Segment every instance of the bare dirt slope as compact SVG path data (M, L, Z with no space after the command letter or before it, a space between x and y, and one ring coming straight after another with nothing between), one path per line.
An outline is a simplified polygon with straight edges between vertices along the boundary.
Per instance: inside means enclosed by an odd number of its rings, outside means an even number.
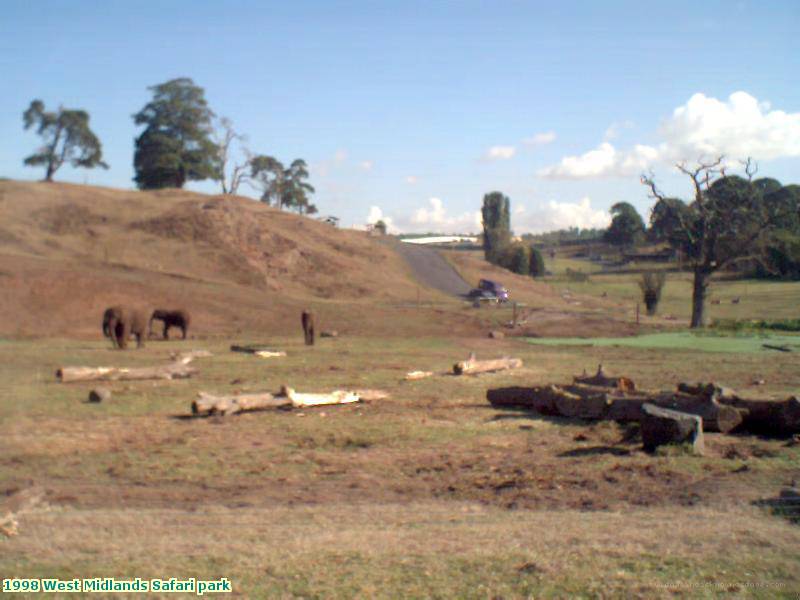
M0 190L0 335L12 336L69 335L96 336L104 307L123 302L149 310L155 307L185 307L192 312L195 332L258 335L294 331L302 307L314 308L333 328L362 331L366 328L394 330L392 311L364 324L362 304L378 312L416 299L418 286L405 262L391 249L360 232L337 229L313 219L285 213L243 197L205 195L179 190L140 192L75 185L1 181ZM427 296L440 299L433 290Z

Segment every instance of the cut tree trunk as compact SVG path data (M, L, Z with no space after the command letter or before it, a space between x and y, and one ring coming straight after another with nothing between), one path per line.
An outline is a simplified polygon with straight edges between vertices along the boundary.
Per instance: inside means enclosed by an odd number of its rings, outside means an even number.
M774 435L783 435L800 433L800 401L795 395L784 400L770 399L749 399L741 398L736 391L729 388L718 386L713 383L680 383L677 389L686 393L714 399L721 405L731 407L739 411L742 418L742 427L750 431Z
M560 391L556 386L551 385L543 387L510 387L491 389L487 390L487 399L493 406L507 408L521 408L533 410L545 415L557 415L555 401Z
M658 446L674 443L678 444L690 443L695 453L702 454L704 449L702 417L656 406L652 404L647 403L642 406L641 432L644 449L650 452L654 451Z
M743 412L743 427L750 431L774 435L787 435L800 433L800 399L794 395L784 400L765 400L736 398L732 399L724 398L720 401Z
M453 367L453 371L455 375L470 374L476 374L518 368L522 366L522 360L517 358L505 358L490 360L479 360L471 357L467 360L456 363Z
M115 367L62 367L57 370L56 377L64 383L83 381L123 381L134 380L163 379L167 380L188 378L197 373L196 369L182 362L176 362L171 364L152 367L129 368Z
M270 393L259 393L218 396L199 391L198 397L192 404L192 413L196 415L229 415L244 411L261 410L273 408L291 407L291 402L288 398L279 396L277 397Z

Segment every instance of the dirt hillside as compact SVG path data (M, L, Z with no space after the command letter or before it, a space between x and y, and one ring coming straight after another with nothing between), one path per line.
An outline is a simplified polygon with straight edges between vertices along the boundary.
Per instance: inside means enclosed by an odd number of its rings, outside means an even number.
M417 299L419 287L405 262L393 250L362 232L338 229L313 219L289 214L242 197L212 196L177 190L139 192L76 185L0 181L0 336L97 336L103 308L120 302L150 310L155 307L184 307L192 312L195 332L210 335L238 334L254 338L298 330L299 314L303 307L312 307L329 327L354 332L398 330L396 323L405 307ZM451 330L453 324L432 314L431 326ZM442 301L435 291L424 290L426 299ZM367 305L375 318L363 320Z

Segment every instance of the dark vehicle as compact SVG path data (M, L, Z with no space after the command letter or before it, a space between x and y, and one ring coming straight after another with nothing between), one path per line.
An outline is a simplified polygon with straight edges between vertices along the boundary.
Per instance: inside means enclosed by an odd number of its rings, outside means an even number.
M505 302L509 299L507 290L499 283L491 280L481 279L477 288L475 288L469 292L469 297L473 298L494 300L500 302Z

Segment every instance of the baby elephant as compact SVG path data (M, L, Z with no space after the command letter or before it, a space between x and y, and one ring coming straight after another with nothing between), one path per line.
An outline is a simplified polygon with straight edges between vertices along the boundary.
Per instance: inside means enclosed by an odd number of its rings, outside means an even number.
M315 332L314 329L314 314L308 310L302 310L301 321L304 333L305 345L314 345Z
M127 341L131 334L135 335L137 340L137 347L144 347L144 338L146 331L146 322L144 314L138 310L120 306L109 307L104 313L103 320L103 332L105 336L110 337L114 346L120 349L125 349L127 346Z
M177 310L173 310L155 309L151 315L149 329L152 336L153 320L161 320L163 323L163 338L168 340L168 331L170 327L180 327L183 339L186 339L188 329L190 322L190 317L189 312L181 309Z

